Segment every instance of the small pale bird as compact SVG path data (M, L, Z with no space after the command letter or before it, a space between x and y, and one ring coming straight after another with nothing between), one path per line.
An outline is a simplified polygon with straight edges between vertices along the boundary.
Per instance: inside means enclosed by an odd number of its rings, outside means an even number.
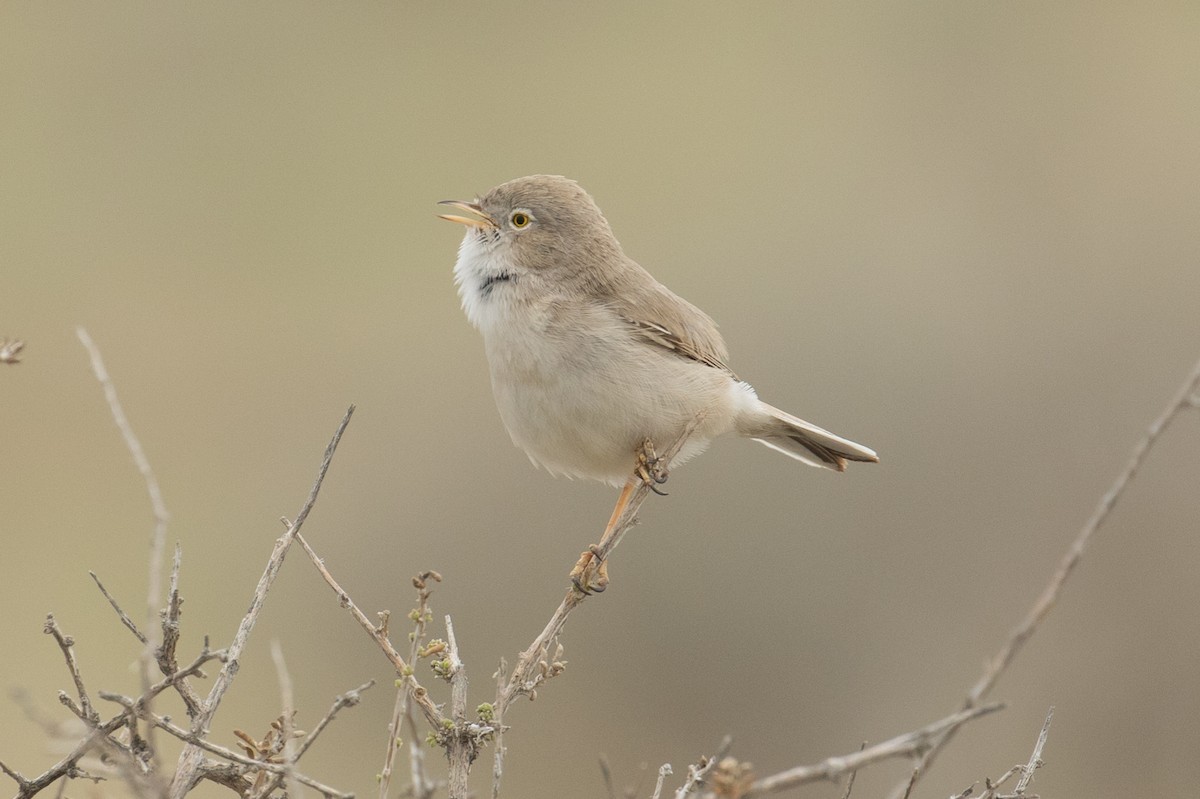
M665 445L675 441L702 412L701 420L669 466L678 465L704 450L714 437L732 431L806 463L842 472L849 461L878 462L876 452L767 404L727 366L727 348L712 318L668 289L624 253L609 224L590 195L574 181L561 176L535 175L505 182L472 201L441 201L472 216L441 215L467 227L453 272L466 316L483 336L493 390L501 418L515 444L551 473L597 480L623 487L605 539L645 472L637 467L647 441Z

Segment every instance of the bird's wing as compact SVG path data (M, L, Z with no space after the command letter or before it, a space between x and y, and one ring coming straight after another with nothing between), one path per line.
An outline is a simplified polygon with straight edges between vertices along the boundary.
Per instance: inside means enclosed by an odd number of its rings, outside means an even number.
M648 285L639 286L637 290L619 293L614 309L621 318L627 322L638 337L645 342L728 373L736 378L726 363L728 356L727 349L714 321L698 308L679 297L655 281Z

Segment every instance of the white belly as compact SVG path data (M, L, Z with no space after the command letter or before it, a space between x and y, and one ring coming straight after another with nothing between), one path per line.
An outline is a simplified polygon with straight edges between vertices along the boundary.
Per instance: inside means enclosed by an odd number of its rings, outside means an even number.
M547 307L483 330L498 410L513 440L538 464L554 473L596 479L620 486L633 472L637 449L647 437L661 450L670 445L701 408L708 410L704 421L675 462L679 463L703 450L713 437L730 429L735 406L745 390L725 373L632 338L628 328L604 308L587 309L590 325L561 324L561 308ZM590 335L576 332L582 328L597 331Z

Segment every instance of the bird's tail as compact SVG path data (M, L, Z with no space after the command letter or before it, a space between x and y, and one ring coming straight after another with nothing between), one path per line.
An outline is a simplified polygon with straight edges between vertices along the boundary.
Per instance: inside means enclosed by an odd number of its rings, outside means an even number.
M760 401L762 413L751 422L742 426L741 433L753 438L766 446L811 465L844 472L849 461L862 462L878 462L878 455L869 448L848 440Z

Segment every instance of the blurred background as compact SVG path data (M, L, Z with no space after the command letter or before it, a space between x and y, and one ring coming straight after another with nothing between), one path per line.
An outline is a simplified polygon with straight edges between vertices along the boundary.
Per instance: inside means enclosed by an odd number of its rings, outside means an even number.
M82 324L96 340L162 487L183 558L184 653L230 640L281 525L306 498L324 447L348 404L359 406L304 532L364 610L410 610L412 574L433 567L446 576L431 600L436 621L451 613L472 680L471 707L492 697L492 670L530 643L562 596L568 569L608 518L615 490L547 477L512 446L493 407L481 342L461 313L450 275L462 229L435 219L437 199L468 198L512 177L545 171L575 177L597 198L629 254L721 323L736 368L770 402L879 450L883 463L839 475L806 468L747 441L723 440L671 479L669 498L652 498L612 563L613 587L574 614L563 636L567 673L511 713L505 796L606 796L597 761L605 754L618 782L649 796L659 763L683 768L729 733L760 775L854 750L946 716L1029 606L1139 437L1200 356L1200 7L1191 3L763 3L743 8L695 3L287 3L2 4L0 12L0 335L26 340L24 363L0 369L1 682L61 718L54 692L70 685L59 651L40 629L48 610L73 637L90 688L135 693L137 645L93 587L89 569L139 618L144 604L151 508L74 331ZM1048 707L1058 708L1035 788L1043 796L1191 795L1200 776L1199 418L1186 413L1168 433L1089 550L1061 601L993 693L1010 707L963 730L915 793L943 797L1027 760ZM372 677L382 682L305 759L305 771L341 789L373 795L393 697L388 665L297 551L287 560L212 735L231 746L235 727L261 735L280 707L269 641L283 645L304 726L314 724L336 695ZM55 760L41 733L6 696L0 706L0 759L32 776ZM854 795L879 796L907 772L899 761L862 772ZM838 797L841 788L820 784L790 795Z

